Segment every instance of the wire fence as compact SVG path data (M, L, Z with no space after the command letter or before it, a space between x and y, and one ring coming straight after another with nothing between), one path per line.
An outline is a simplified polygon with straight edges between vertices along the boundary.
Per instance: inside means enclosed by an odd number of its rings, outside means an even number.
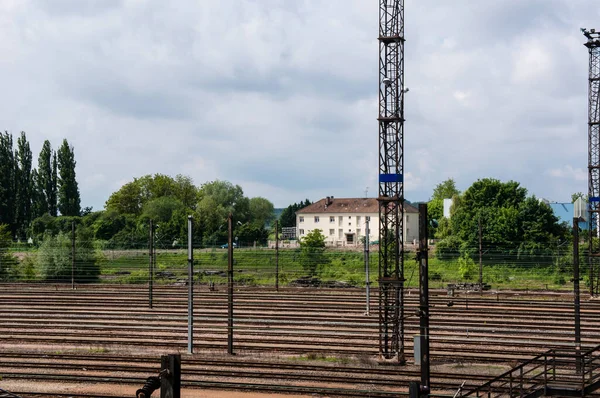
M135 242L131 249L121 250L103 247L98 241L63 238L43 242L40 246L17 244L0 254L0 282L101 283L136 284L149 283L151 273L154 284L187 284L188 267L187 250L156 242L151 253L148 241ZM364 287L366 283L366 258L363 247L357 246L352 250L291 248L279 249L248 247L234 247L233 254L234 283L246 286L284 286L339 287ZM549 247L537 254L529 254L489 247L479 253L477 248L473 248L471 256L436 255L435 247L432 248L429 263L430 288L441 288L450 283L478 282L481 268L483 282L495 288L538 289L570 289L572 274L572 250L567 244L560 247ZM194 245L194 272L195 284L227 284L228 250L220 246L204 247ZM406 251L404 257L404 274L406 287L418 287L418 265L414 251ZM379 263L378 246L371 246L368 257L370 286L377 286ZM581 253L582 274L586 275L585 254Z

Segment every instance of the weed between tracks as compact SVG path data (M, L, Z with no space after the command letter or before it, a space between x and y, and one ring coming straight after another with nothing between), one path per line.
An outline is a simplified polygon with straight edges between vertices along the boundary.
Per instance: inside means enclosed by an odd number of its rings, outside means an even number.
M108 353L109 351L109 349L105 347L91 347L87 350L91 353Z
M297 356L287 358L291 361L309 361L330 363L334 364L343 365L374 365L374 360L367 355L355 357L335 356L328 356L324 354L320 353L308 353L308 354Z

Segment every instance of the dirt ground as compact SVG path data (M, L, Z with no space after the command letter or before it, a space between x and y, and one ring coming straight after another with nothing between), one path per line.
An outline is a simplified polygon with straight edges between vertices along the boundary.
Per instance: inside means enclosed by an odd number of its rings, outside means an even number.
M35 382L35 392L46 393L50 392L54 393L69 394L85 394L90 395L97 394L106 396L111 395L119 397L123 397L127 396L134 397L137 389L142 387L135 387L130 385L124 386L117 386L106 384L92 384L44 382ZM263 398L267 397L280 398L297 398L314 397L314 395L297 395L265 393L259 393L228 391L215 390L181 389L181 398ZM30 382L17 380L5 380L0 382L0 386L3 390L14 392L31 390ZM160 397L160 391L153 393L153 397Z

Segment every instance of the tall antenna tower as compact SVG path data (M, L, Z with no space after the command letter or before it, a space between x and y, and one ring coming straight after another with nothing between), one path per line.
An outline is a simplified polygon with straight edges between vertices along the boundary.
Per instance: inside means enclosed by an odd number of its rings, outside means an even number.
M588 111L588 163L589 177L588 182L589 204L589 218L588 216L590 240L589 241L589 268L590 290L590 295L598 295L600 278L598 263L600 256L600 248L599 241L591 238L598 237L600 214L600 32L596 32L595 29L588 30L581 28L582 32L587 39L585 45L589 51L589 88Z
M401 364L405 364L404 341L404 272L403 249L404 157L404 59L404 0L380 0L379 19L379 131L379 219L380 223L379 250L379 354L384 359L395 359Z

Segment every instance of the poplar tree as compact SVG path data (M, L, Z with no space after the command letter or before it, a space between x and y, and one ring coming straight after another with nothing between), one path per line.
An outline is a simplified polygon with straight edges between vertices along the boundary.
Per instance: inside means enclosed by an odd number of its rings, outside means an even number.
M49 199L52 195L52 150L50 142L47 140L44 142L38 158L37 183L37 189L39 194L38 203L35 207L39 213L38 217L46 213L50 213Z
M49 211L50 215L56 217L58 214L58 190L57 161L57 156L56 152L53 152L52 165L51 184L50 195L48 198Z
M62 144L57 153L59 174L58 183L58 209L63 216L79 216L81 211L80 204L80 196L76 179L75 168L76 164L73 147L68 144L68 140L64 139Z
M45 202L45 198L43 188L40 183L39 175L37 169L33 169L31 177L31 203L32 207L31 211L32 215L32 219L38 218L47 213L47 202L45 208L42 207Z
M15 165L13 147L13 139L11 134L5 132L0 134L0 224L4 224L8 225L12 236L14 236L16 231L15 216Z
M17 149L15 159L15 177L16 209L15 220L17 232L20 238L25 238L26 231L32 218L31 208L32 192L31 190L32 186L32 155L29 143L26 138L25 132L21 132L21 134L17 141Z

